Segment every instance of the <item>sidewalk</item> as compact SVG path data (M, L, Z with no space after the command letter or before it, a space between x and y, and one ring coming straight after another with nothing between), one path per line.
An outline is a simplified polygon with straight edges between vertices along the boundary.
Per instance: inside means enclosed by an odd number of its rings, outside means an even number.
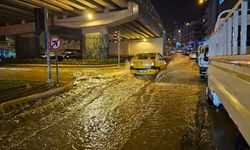
M73 87L73 83L68 83L59 87L51 88L53 89L48 89L42 92L34 93L30 95L25 96L21 96L18 98L11 100L10 100L0 103L0 113L3 113L18 109L24 109L28 107L33 103L38 100L40 99L44 99L53 96L55 96L68 91L72 89Z

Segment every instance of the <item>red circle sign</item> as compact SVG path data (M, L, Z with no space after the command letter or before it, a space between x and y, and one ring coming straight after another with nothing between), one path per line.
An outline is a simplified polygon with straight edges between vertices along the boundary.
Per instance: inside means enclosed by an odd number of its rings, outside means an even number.
M50 45L49 43L51 49L55 51L56 51L60 50L62 42L61 38L58 36L52 36L50 39L50 43L49 41Z

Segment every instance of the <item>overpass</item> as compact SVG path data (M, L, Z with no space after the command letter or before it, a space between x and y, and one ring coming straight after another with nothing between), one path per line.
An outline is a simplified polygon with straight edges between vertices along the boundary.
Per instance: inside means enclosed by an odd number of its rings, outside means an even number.
M36 29L34 18L34 8L39 8L44 7L48 8L49 14L49 30L51 35L55 34L60 36L65 40L64 47L70 49L78 49L84 58L89 59L95 59L99 56L102 60L108 58L110 44L112 44L114 31L119 30L123 41L147 39L164 37L164 28L160 18L149 0L146 1L142 0L2 0L0 6L0 35L7 36L13 39L14 47L15 47L18 58L30 58L39 57L39 53L44 50L44 45L43 34L40 34Z

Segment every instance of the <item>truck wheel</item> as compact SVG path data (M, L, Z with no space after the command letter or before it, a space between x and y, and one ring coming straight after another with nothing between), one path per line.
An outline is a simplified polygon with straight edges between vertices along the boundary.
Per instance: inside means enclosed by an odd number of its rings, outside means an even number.
M205 75L201 74L203 75L200 75L200 78L203 82L206 78Z
M208 81L206 80L205 95L207 97L211 96L210 95L210 93L208 85Z

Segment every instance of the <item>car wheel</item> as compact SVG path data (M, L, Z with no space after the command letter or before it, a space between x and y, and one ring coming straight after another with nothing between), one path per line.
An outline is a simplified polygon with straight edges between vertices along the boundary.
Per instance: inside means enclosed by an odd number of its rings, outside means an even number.
M205 88L205 95L208 96L209 94L209 90L207 85Z
M206 99L209 103L213 104L213 102L211 98L211 94L210 96L211 93L208 86L208 83L206 83L205 91L205 95Z
M150 75L149 78L151 81L155 81L157 74L153 74L155 75Z

